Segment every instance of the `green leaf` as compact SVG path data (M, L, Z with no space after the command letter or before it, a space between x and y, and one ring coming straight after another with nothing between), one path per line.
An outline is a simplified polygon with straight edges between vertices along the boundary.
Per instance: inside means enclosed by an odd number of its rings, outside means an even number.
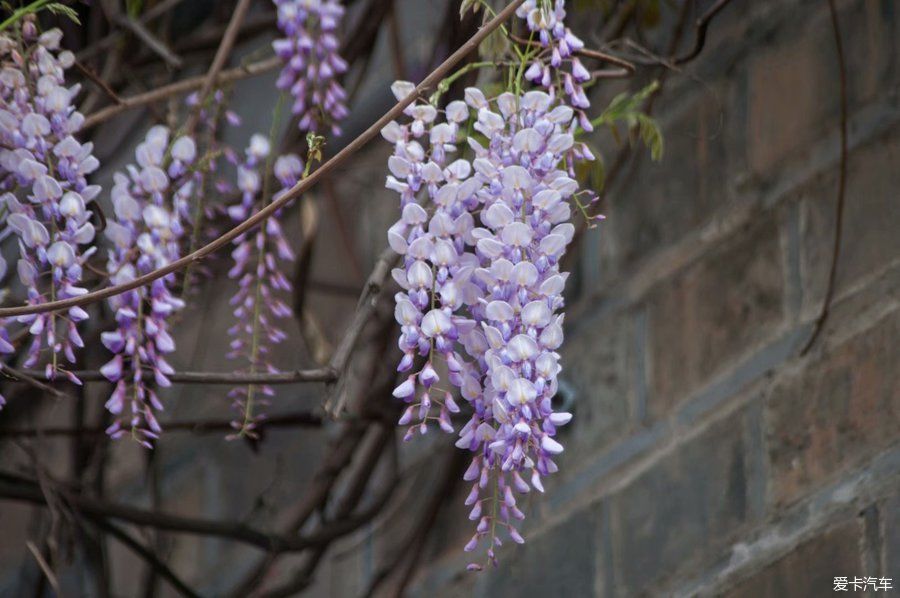
M480 0L462 0L459 14L462 21L466 14L470 9L475 15L481 7L481 3Z
M77 11L70 7L61 3L55 2L46 6L46 10L55 15L68 18L76 24L81 26Z
M643 110L643 105L659 88L659 83L655 81L632 95L627 92L615 96L606 109L591 123L595 126L608 126L615 140L620 143L620 136L616 123L623 123L628 132L636 132L637 136L650 149L651 157L654 161L660 160L663 154L664 146L663 135L656 121Z

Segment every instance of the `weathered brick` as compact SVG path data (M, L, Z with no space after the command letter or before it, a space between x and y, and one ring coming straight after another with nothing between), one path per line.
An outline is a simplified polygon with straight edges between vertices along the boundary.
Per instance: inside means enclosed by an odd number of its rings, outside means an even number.
M648 400L648 411L651 416L659 416L669 409L683 394L706 380L724 364L744 353L755 344L768 337L783 318L782 298L784 291L783 270L776 218L770 214L707 255L671 280L655 289L650 299L650 318L649 322L652 382L652 393Z
M597 567L598 524L594 514L589 510L581 510L573 514L563 522L548 530L517 549L516 557L502 560L499 569L489 572L486 587L478 594L487 597L562 596L593 596Z
M895 312L869 330L830 350L817 362L776 386L768 399L766 417L773 500L778 504L789 503L830 478L834 474L857 463L900 438L900 373L896 367L900 360L900 317Z
M571 438L571 449L576 450L579 446L589 451L595 451L612 439L626 433L630 414L629 404L634 398L634 325L629 313L617 313L605 318L584 317L585 323L568 336L563 348L563 371L561 378L570 384L574 397L573 409L576 416L573 423L562 431L565 438Z
M868 574L862 570L859 552L860 527L857 521L850 521L803 543L781 559L757 572L721 594L730 598L755 598L763 596L782 597L821 596L830 595L834 587L833 581L835 576L863 576Z
M900 186L900 127L895 127L892 131L877 141L853 152L849 161L843 227L842 247L838 263L836 286L839 293L863 277L900 258L900 205L897 201L897 190ZM823 298L832 252L837 182L837 168L813 182L802 193L802 260L801 269L805 306L817 308Z
M737 91L725 84L714 84L708 93L699 93L688 100L689 105L680 108L677 116L670 121L661 121L666 147L661 162L651 162L643 146L635 150L642 165L626 165L619 182L610 190L606 222L602 228L600 242L602 247L601 266L607 272L620 273L656 250L679 239L687 233L706 221L728 201L727 185L731 162L743 162L743 143L735 138L744 136L739 127L740 123L731 107Z
M896 564L900 562L900 494L895 494L884 502L880 510L880 514L883 519L882 529L883 533L883 544L881 548L880 561L881 571L884 576L896 575ZM897 484L900 485L900 479Z
M837 78L834 67L834 43L830 27L827 21L827 7L823 2L813 16L807 11L796 13L797 19L790 27L783 27L767 44L750 54L747 70L748 84L748 166L755 176L765 176L780 168L786 159L799 152L821 137L827 126L836 124L833 118L837 111ZM833 93L823 94L825 89L834 89Z
M900 75L898 68L897 26L900 22L895 0L856 0L841 4L838 14L847 65L848 97L851 110L873 100L882 99L883 90L896 84ZM832 60L837 61L834 53Z
M751 473L757 458L752 453L751 429L759 423L759 409L747 409L719 422L660 461L611 499L611 529L613 537L614 580L622 595L633 595L662 581L665 576L690 564L695 564L713 556L732 539L741 526L756 519L759 512L757 496L761 491L756 486L758 478Z

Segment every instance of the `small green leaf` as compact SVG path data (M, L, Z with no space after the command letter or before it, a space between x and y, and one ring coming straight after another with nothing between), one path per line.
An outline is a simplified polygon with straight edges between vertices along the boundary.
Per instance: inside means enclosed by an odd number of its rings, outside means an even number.
M463 0L461 3L459 15L461 20L465 17L466 14L470 9L475 15L481 7L481 3L480 0Z
M76 24L81 26L77 11L66 5L56 2L58 3L52 3L46 6L46 9L53 14L59 16L68 18Z

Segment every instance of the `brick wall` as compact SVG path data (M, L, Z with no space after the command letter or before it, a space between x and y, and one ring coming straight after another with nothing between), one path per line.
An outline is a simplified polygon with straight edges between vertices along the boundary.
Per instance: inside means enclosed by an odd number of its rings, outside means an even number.
M448 505L411 594L418 596L620 596L643 595L818 596L832 592L833 576L900 577L900 293L900 114L898 110L900 7L890 0L849 0L837 2L847 60L850 149L844 235L832 316L811 353L799 356L822 304L830 258L839 158L839 89L833 35L826 1L773 1L732 3L715 23L708 46L687 77L672 76L656 108L668 146L661 164L635 156L609 194L608 220L584 242L578 266L579 292L571 303L563 372L574 396L575 420L562 439L568 448L546 495L530 504L525 546L501 551L499 569L476 575L461 572L467 558L459 551L469 532L456 504ZM341 571L366 578L366 569L351 559Z

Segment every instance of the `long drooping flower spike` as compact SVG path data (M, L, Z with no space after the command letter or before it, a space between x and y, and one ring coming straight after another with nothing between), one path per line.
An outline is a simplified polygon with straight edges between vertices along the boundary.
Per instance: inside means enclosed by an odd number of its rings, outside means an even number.
M183 241L185 254L195 251L197 247L218 237L221 232L219 222L228 206L223 202L216 201L216 196L225 195L231 190L230 184L217 178L226 162L235 165L239 161L233 148L223 138L227 126L235 127L241 125L241 117L227 107L228 96L224 90L216 89L202 103L197 92L188 95L185 101L188 110L197 110L197 125L194 133L197 149L197 158L192 173L192 184L188 189L189 193L178 197L176 208L187 229ZM211 276L211 271L201 263L185 269L183 280L182 297L187 297L201 279Z
M184 225L178 207L190 193L193 182L191 168L196 158L196 147L192 138L183 135L171 143L168 129L159 126L151 128L135 153L136 162L114 176L114 186L111 192L115 218L108 223L106 234L113 244L107 265L112 285L123 282L164 266L181 256ZM102 342L115 356L100 370L116 386L106 406L117 418L107 431L115 439L129 431L138 442L149 448L162 430L155 414L163 409L155 389L170 386L168 376L174 371L164 356L175 351L175 344L169 332L171 317L184 307L183 301L174 295L175 275L169 275L151 284L113 297L108 301L115 315L116 329L102 333Z
M238 281L239 287L231 302L237 323L228 330L232 337L230 358L244 358L249 362L248 369L250 373L277 373L277 369L269 360L270 347L286 339L286 333L279 327L278 320L290 317L293 312L278 295L290 292L291 284L281 269L295 259L277 216L267 220L263 227L236 239L232 257L235 263L227 275ZM229 208L228 213L235 222L241 222L266 205L271 199L267 191L268 165L271 144L263 135L253 135L243 161L237 167L237 186L241 194L239 202ZM274 392L270 386L252 384L231 390L229 394L240 416L232 423L237 435L255 437L258 424L263 417L258 410ZM303 174L304 166L298 155L286 154L274 161L273 173L282 189L278 193L283 193L295 185Z
M479 338L471 343L482 369L483 393L473 401L474 415L463 429L457 446L476 452L468 476L478 480L468 498L473 507L472 517L480 522L468 549L473 549L481 537L489 536L488 555L492 561L497 529L505 529L512 541L523 541L513 521L525 516L516 506L514 491L527 492L532 487L543 490L541 478L557 470L552 458L564 449L554 438L557 426L569 422L570 414L554 412L551 400L558 389L559 349L562 342L562 290L567 276L559 271L559 261L574 233L568 202L579 186L560 167L575 143L571 132L574 111L542 91L531 91L518 98L509 93L498 96L494 105L472 102L479 107L476 126L490 141L487 148L470 139L474 153L475 178L483 184L477 194L481 204L479 218L482 225L473 231L480 266L474 274L483 298L473 314L481 329L472 333ZM482 501L499 501L488 514L481 508ZM493 479L494 488L482 499L482 493Z
M591 107L582 85L591 79L590 73L576 56L576 52L584 47L584 43L565 26L564 21L566 15L565 0L526 0L517 11L517 15L525 20L530 31L537 35L540 45L549 51L550 57L539 56L531 63L525 75L528 80L551 90L560 85L574 108L583 110ZM563 69L568 64L569 70Z
M495 562L501 531L517 544L524 541L515 522L524 518L515 494L544 489L542 478L558 470L553 458L564 450L556 438L557 428L569 422L571 414L554 411L552 400L557 391L563 333L562 294L567 275L560 271L560 260L574 234L570 205L580 191L574 177L575 163L594 158L585 145L574 140L575 131L591 127L582 111L590 105L581 85L589 76L575 54L583 45L564 25L564 0L528 0L518 9L543 50L534 54L524 77L544 89L487 97L478 87L465 89L465 101L450 102L443 113L430 103L415 103L407 109L408 124L391 123L381 134L395 145L386 186L400 193L401 218L388 232L391 247L404 257L404 266L393 274L403 291L396 296L396 317L401 326L400 347L404 354L399 371L412 370L418 356L425 363L395 390L394 395L410 404L400 420L410 438L416 429L424 433L428 419L436 419L447 432L453 429L442 408L437 418L430 416L439 377L434 358L441 356L451 384L470 405L472 416L460 431L457 446L474 454L464 479L474 483L466 501L477 530L465 550L485 544L489 562ZM461 141L463 124L472 158L445 163ZM411 93L411 84L394 83L397 98ZM444 402L455 405L448 389Z
M284 61L285 65L277 82L279 89L289 91L294 100L292 112L299 117L298 125L301 131L317 132L329 126L334 134L341 134L338 122L348 115L346 104L347 94L337 79L347 70L347 63L338 55L339 43L336 33L344 12L343 6L336 0L274 0L277 10L279 28L286 37L275 41L273 45L276 54Z
M88 207L101 190L98 186L88 184L86 176L98 168L98 161L92 154L92 143L81 144L75 137L85 119L71 104L81 87L66 87L65 72L74 62L73 53L60 49L61 30L53 29L39 35L32 16L24 18L16 38L0 34L0 197L0 208L5 214L0 235L14 234L18 239L20 257L17 266L17 273L28 294L27 301L31 304L74 297L87 292L81 285L84 264L93 253L94 227L90 222L91 212ZM45 368L49 379L61 372L77 383L75 376L61 369L58 358L61 353L70 362L75 362L75 350L84 345L76 325L89 317L83 309L76 307L63 314L50 313L20 317L18 321L27 326L32 337L24 362L25 367L36 367L45 351L50 353Z
M449 415L459 411L450 388L439 386L439 369L445 370L448 384L458 389L462 386L469 365L458 351L457 341L476 324L460 314L464 306L476 300L471 277L476 265L475 257L469 250L473 220L470 210L477 203L474 192L479 183L470 178L471 166L465 159L449 162L449 156L456 152L460 123L469 117L463 102L455 102L447 107L443 123L436 107L426 103L413 104L405 111L411 122L402 125L392 121L381 134L394 145L394 154L389 161L390 175L385 186L400 193L401 219L387 232L391 247L404 257L404 266L392 272L403 291L397 294L395 316L402 329L399 345L404 355L397 370L410 372L418 355L426 360L423 366L395 389L394 396L410 403L398 423L409 426L406 437L410 439L416 430L424 435L429 420L435 420L445 432L454 432ZM415 86L406 82L396 82L392 88L398 100L409 94Z

